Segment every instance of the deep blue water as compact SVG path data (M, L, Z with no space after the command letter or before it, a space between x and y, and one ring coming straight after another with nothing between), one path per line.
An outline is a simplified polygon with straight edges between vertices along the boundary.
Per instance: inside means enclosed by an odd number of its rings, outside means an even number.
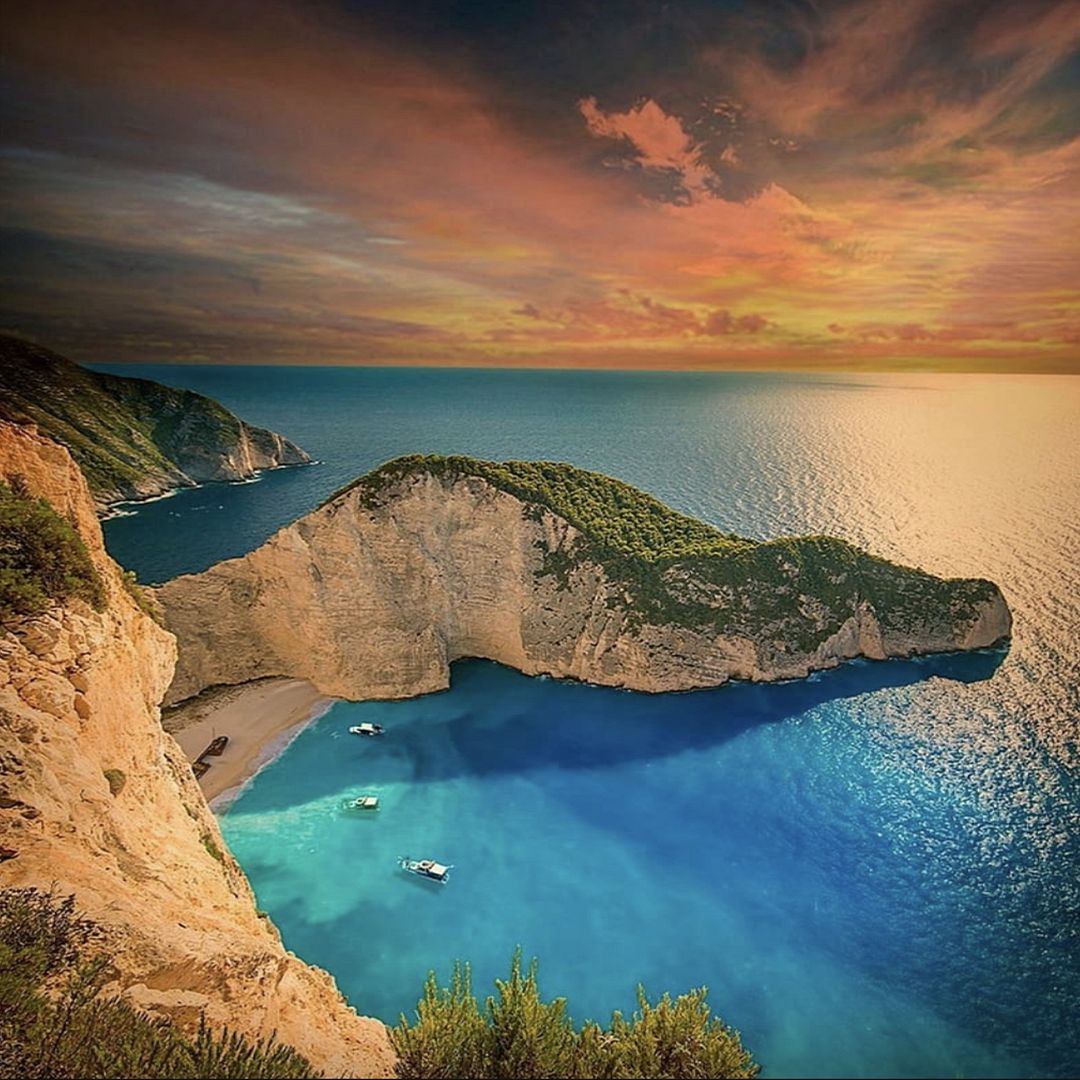
M524 677L482 660L456 664L450 691L406 702L338 704L257 776L222 819L227 839L291 949L331 970L359 1010L390 1020L414 1005L425 971L469 958L480 990L505 971L514 944L540 957L544 990L565 995L576 1019L630 1008L638 980L653 994L708 984L713 1005L739 1029L770 1075L1068 1075L1080 1072L1080 781L1080 380L1007 378L159 368L136 372L200 390L305 444L324 464L267 474L259 483L188 491L106 524L109 549L145 580L158 580L247 550L357 473L401 452L434 451L567 460L635 482L680 509L750 536L826 531L937 573L988 575L1003 587L1017 623L1009 652L851 666L803 682L654 697ZM455 863L445 888L401 876L393 860L406 853ZM364 789L379 792L383 808L369 820L342 811L343 799ZM361 718L386 724L386 738L360 741L343 733Z

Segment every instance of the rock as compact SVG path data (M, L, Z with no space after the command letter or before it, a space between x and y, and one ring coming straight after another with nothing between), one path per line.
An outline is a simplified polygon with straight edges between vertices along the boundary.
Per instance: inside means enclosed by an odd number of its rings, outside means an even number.
M42 674L23 685L19 693L24 702L32 708L39 710L57 718L63 718L74 710L75 690L66 679L48 672Z
M259 917L248 882L231 856L180 747L161 729L158 703L174 674L175 638L142 613L123 587L120 570L105 553L91 493L67 451L29 426L0 422L0 475L21 474L30 488L75 522L107 587L108 604L100 614L80 603L0 634L9 678L0 684L0 770L4 782L0 818L0 887L31 886L74 893L80 910L109 930L116 991L190 1028L204 1011L208 1021L258 1039L274 1033L330 1076L392 1076L393 1054L383 1025L355 1014L327 975L287 953L269 922ZM120 771L137 797L104 798L106 769ZM222 863L206 857L205 835L226 855ZM58 661L42 644L51 641L76 659Z
M68 679L76 690L84 694L89 689L90 681L86 673L79 670L68 672Z
M262 469L311 462L309 454L277 433L249 425L216 402L192 391L173 389L151 381L95 372L81 367L50 351L12 337L0 335L0 417L21 423L31 420L68 447L88 477L99 511L115 501L153 497L176 488L209 481L232 481L250 478Z
M646 691L685 690L719 685L733 678L767 681L800 676L857 656L877 658L986 646L1010 634L1010 611L992 582L938 578L874 558L841 541L818 537L759 544L726 535L674 512L624 484L564 466L479 462L468 459L418 458L394 461L279 533L252 554L170 582L156 591L181 650L168 702L177 702L208 687L275 675L308 679L324 694L352 699L407 697L447 687L451 661L465 656L493 659L530 674L545 674ZM616 546L644 542L634 531L640 519L661 539L684 534L689 554L632 559ZM577 493L611 508L612 521L628 506L631 524L618 536L597 539L606 521L590 526L568 520L580 507ZM561 495L565 512L557 512L529 487L540 469Z

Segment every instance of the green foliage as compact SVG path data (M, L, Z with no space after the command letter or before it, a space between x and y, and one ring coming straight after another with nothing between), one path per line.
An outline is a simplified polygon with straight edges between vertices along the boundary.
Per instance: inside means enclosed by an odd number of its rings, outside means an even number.
M754 1077L759 1069L741 1043L738 1033L711 1015L704 988L696 989L673 1000L666 993L655 1006L651 1005L643 989L638 987L638 1010L628 1022L618 1011L613 1015L610 1033L604 1033L595 1024L591 1026L586 1059L608 1068L600 1072L587 1065L588 1071L579 1075L653 1078L676 1077Z
M122 1077L167 1078L303 1078L317 1076L308 1063L291 1049L268 1040L252 1043L231 1032L213 1033L203 1022L193 1037L184 1036L163 1019L149 1017L120 1000L102 994L110 970L99 927L76 914L73 897L62 898L33 889L0 890L0 1077L40 1080L47 1077L118 1078Z
M164 615L160 604L151 592L139 584L135 572L131 570L123 570L122 580L125 590L143 613L147 615L160 625L164 625Z
M115 768L104 769L103 773L108 783L111 793L114 797L120 795L126 784L126 775L123 770Z
M105 593L102 582L76 529L45 500L32 497L20 477L12 477L6 482L0 481L0 623L19 616L32 616L44 612L51 602L82 599L99 611L104 605Z
M375 510L397 495L409 478L426 473L448 484L476 477L522 500L524 517L538 521L546 509L570 523L581 535L573 542L551 549L542 541L538 577L552 579L559 590L571 587L574 571L585 562L600 564L617 590L608 594L608 606L625 610L632 630L644 624L681 626L775 641L782 651L808 653L837 631L864 601L874 610L883 629L917 633L931 626L975 617L975 605L996 595L993 583L976 580L945 580L868 555L842 540L819 535L758 542L731 535L670 509L652 497L610 477L551 462L489 462L466 457L415 456L393 460L330 496L328 504L355 490L362 505Z
M218 466L245 437L271 451L278 449L272 433L245 425L220 404L193 391L173 389L151 381L95 372L72 363L52 351L0 334L0 415L22 422L33 420L41 430L67 447L82 470L93 493L101 500L133 498L155 486L162 488L218 478ZM287 459L308 460L302 450L287 443Z
M754 1077L760 1071L734 1031L710 1015L704 988L673 1000L666 994L654 1007L639 987L639 1009L629 1021L616 1011L608 1031L591 1021L578 1032L566 1012L565 998L544 1002L539 992L536 960L523 973L519 949L514 955L508 980L496 980L497 996L489 997L483 1010L472 993L469 965L455 965L449 988L439 988L433 972L428 976L414 1025L404 1016L390 1034L398 1054L397 1073L401 1078L531 1078Z
M414 455L396 459L333 494L326 502L332 502L347 492L359 488L366 502L377 506L380 494L406 475L422 471L450 482L475 475L525 502L528 512L535 517L535 506L547 507L583 533L608 557L629 557L652 562L691 555L720 554L751 545L749 541L727 534L700 521L675 512L656 499L620 481L562 463L513 461L499 463L460 456Z
M417 1009L417 1024L412 1026L403 1015L398 1026L390 1031L394 1047L399 1056L397 1071L400 1077L454 1078L494 1075L489 1070L489 1029L472 993L469 965L455 964L449 988L439 988L434 972L429 973Z
M207 852L216 860L224 866L225 860L224 855L212 837L208 834L203 834L201 837L202 844Z

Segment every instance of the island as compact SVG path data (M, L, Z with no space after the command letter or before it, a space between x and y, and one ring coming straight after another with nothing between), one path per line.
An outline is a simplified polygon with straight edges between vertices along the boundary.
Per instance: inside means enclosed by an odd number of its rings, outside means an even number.
M489 658L523 671L651 692L715 687L733 679L768 681L800 677L858 656L877 659L993 646L1010 636L1011 614L996 584L982 579L945 579L873 556L840 539L814 535L761 542L735 536L672 510L644 492L606 476L554 462L493 462L458 456L407 456L390 462L353 482L249 555L167 583L155 592L179 647L177 671L166 701L179 702L208 688L277 675L307 680L325 695L351 699L406 697L446 688L454 659Z
M0 335L0 417L17 422L32 421L44 432L69 449L86 477L100 515L116 502L156 497L176 489L208 482L235 482L250 479L263 469L311 463L312 456L280 434L246 423L214 400L189 390L174 389L152 381L96 372L80 366L50 350L13 337Z

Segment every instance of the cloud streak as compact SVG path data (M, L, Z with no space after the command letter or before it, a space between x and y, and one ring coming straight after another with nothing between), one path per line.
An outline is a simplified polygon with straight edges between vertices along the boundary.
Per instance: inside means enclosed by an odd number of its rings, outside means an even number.
M1068 64L1080 41L1080 8L1069 2L902 3L873 0L803 9L783 24L683 2L667 6L668 49L639 50L647 32L600 35L608 54L587 56L569 33L545 47L561 78L552 84L528 67L529 32L517 68L474 26L427 43L376 6L364 20L330 5L58 3L24 6L9 22L0 205L10 238L0 258L2 325L89 359L211 359L339 362L804 366L925 364L1075 370L1080 199L1077 91ZM569 5L566 26L596 18Z

